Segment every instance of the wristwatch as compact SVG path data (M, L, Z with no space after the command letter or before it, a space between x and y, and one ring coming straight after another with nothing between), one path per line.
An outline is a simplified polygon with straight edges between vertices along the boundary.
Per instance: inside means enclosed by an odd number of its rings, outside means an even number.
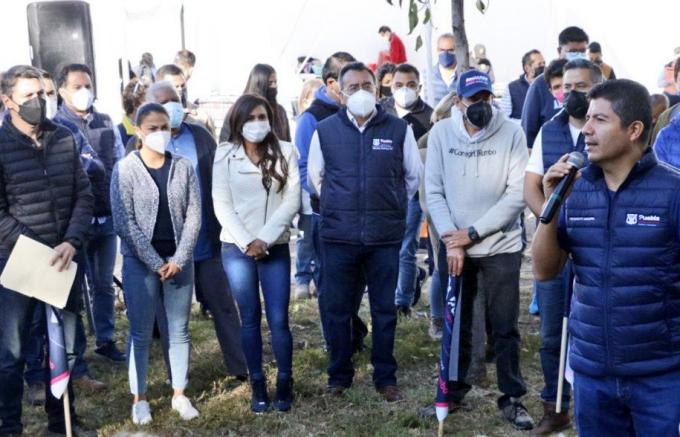
M476 230L473 226L470 226L468 229L468 236L472 242L476 242L480 240L481 238L477 231Z

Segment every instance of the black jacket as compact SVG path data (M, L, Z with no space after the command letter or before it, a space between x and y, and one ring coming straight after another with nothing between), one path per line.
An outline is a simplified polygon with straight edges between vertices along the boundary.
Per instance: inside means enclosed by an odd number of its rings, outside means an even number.
M431 120L433 109L418 96L418 100L414 103L413 107L409 113L403 117L403 120L407 122L412 128L416 140L417 140L428 132L432 125ZM394 97L389 97L382 100L380 103L387 113L399 117L395 107Z
M52 247L67 240L78 248L84 241L92 219L94 201L88 178L82 168L79 153L72 133L66 128L46 120L41 127L41 149L36 148L31 139L17 130L8 115L0 129L0 257L6 257L21 233Z

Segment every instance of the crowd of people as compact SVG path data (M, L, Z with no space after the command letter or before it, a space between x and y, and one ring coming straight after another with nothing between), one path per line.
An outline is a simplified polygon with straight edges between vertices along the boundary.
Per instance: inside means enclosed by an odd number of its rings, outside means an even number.
M93 74L85 64L68 64L57 75L19 64L4 72L0 85L3 109L0 131L0 269L21 234L54 248L59 270L76 261L79 270L62 317L71 376L69 387L72 424L78 429L74 391L106 389L88 370L82 305L91 302L96 354L116 363L127 363L132 423L143 426L154 421L147 393L150 344L158 330L172 394L171 408L187 422L201 415L186 395L191 363L189 322L193 296L212 320L228 373L250 383L252 412L289 411L294 403L293 339L289 325L289 300L318 297L320 331L328 356L328 394L341 397L354 383L353 357L370 331L374 389L389 403L403 400L394 352L395 330L399 317L409 317L428 272L416 262L423 222L428 226L430 337L441 340L448 276L462 277L459 379L448 383L449 409L461 410L471 386L476 315L484 314L490 354L496 362L499 413L516 428L541 436L571 428L570 403L579 435L674 435L680 421L680 267L680 173L680 103L669 105L680 89L680 58L672 63L673 77L665 94L651 95L640 83L615 77L613 68L602 61L602 47L576 26L559 33L557 58L548 63L537 49L521 57L522 72L498 100L493 92L493 71L482 46L475 48L476 67L465 71L457 65L455 36L443 33L436 41L437 62L430 82L407 60L403 44L387 25L378 30L385 43L385 59L371 68L343 50L308 68L321 76L303 83L293 130L286 109L277 99L277 73L269 64L254 65L243 93L230 108L216 140L213 120L187 99L187 86L197 59L189 50L179 51L173 63L156 68L148 52L122 91L123 122L118 125L94 107ZM65 434L64 405L50 393L45 360L47 344L43 303L0 286L0 435L20 434L24 380L31 404L45 403L50 434ZM566 159L571 152L585 153L588 161L556 219L539 225L533 242L534 293L540 324L543 416L536 424L522 401L528 390L520 368L520 270L527 243L526 222L537 218L561 179L571 170ZM122 289L129 328L125 352L116 345L114 268L121 241ZM566 299L571 302L569 363L575 375L558 400L561 331ZM276 365L275 390L269 391L263 366L263 305ZM291 228L297 222L294 284L291 288ZM358 315L364 294L368 295L371 330ZM435 98L434 108L421 97L426 87Z

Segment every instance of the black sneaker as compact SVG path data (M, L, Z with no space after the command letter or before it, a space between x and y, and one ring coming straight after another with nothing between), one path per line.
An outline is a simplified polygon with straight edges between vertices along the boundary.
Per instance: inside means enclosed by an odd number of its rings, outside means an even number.
M118 363L122 363L126 362L126 354L125 354L118 350L114 342L112 341L108 341L103 343L98 344L98 346L94 352L108 359L113 362Z
M263 379L258 380L251 380L252 397L251 402L251 410L257 414L265 413L270 407L270 402L267 393L266 381Z
M275 409L282 412L286 412L290 410L293 399L293 378L277 378L276 396L273 405Z
M512 424L517 430L531 430L534 426L534 422L532 418L529 414L525 406L521 403L519 399L511 397L503 401L499 400L499 408L504 418Z

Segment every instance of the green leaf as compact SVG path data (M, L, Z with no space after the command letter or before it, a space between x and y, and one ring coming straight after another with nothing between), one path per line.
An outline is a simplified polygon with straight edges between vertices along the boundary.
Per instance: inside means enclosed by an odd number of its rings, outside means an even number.
M417 25L418 23L418 9L415 0L410 0L409 13L409 30L408 34L411 34Z
M421 48L423 44L422 37L419 35L416 40L416 44L415 49L417 51Z
M423 24L424 24L428 23L431 19L431 12L429 7L426 7L424 17Z

